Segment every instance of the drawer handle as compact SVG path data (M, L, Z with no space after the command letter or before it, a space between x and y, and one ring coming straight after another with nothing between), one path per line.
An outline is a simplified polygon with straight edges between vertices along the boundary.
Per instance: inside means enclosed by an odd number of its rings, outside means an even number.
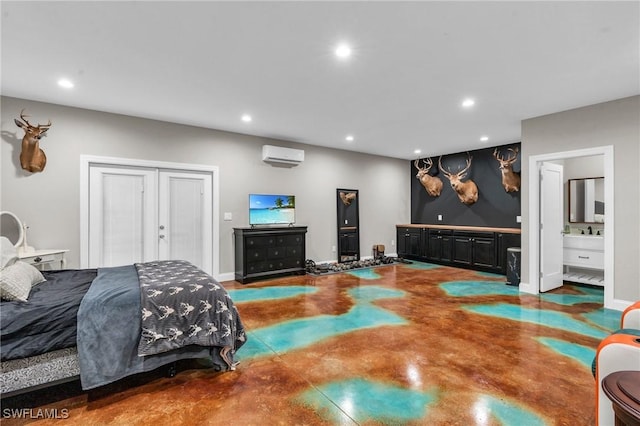
M583 259L588 259L591 257L587 256L578 256L578 258Z
M34 263L38 263L42 261L42 257L37 256L39 257L34 258Z

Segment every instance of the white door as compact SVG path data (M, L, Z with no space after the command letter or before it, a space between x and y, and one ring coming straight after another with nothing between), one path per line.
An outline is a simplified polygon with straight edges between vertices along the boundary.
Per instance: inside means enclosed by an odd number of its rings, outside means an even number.
M152 260L157 257L157 244L155 218L157 207L157 172L152 169L115 166L91 166L89 174L89 268L108 266L117 266Z
M540 275L540 293L563 286L563 166L544 161L541 166L540 173L540 261L541 268Z
M115 266L155 260L170 259L188 260L208 273L212 274L212 173L198 173L175 170L161 170L153 168L102 165L98 166L91 165L89 176L89 268Z
M205 173L193 173L167 170L159 172L159 214L158 225L159 237L158 246L160 259L169 259L186 260L211 273L212 265L212 175Z

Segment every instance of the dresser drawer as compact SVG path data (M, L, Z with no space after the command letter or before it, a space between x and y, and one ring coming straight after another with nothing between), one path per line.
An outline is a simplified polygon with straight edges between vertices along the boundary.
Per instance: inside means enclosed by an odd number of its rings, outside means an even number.
M254 248L250 249L247 249L246 262L258 262L263 261L267 259L267 249L265 248Z
M280 259L285 257L286 255L286 247L282 246L277 246L275 247L271 247L267 248L267 257L269 260L276 259Z
M247 249L259 247L264 247L268 246L273 245L275 241L273 237L265 236L254 236L250 237L247 237L245 241L245 245Z
M563 263L566 265L586 268L595 269L604 269L604 252L572 248L563 248Z
M22 261L32 265L37 268L43 270L52 270L63 269L66 265L65 254L68 250L49 249L47 250L35 250L31 252L19 254L19 259Z

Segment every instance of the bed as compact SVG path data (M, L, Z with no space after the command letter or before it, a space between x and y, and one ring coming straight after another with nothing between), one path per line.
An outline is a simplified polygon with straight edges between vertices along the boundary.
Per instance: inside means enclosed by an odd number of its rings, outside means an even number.
M173 260L142 263L117 267L79 270L45 271L30 270L32 284L26 296L8 301L3 286L0 310L2 371L0 377L1 392L4 397L79 378L83 389L88 390L111 383L133 374L150 371L182 359L209 358L217 370L233 370L235 366L234 355L247 339L235 305L222 285L198 268L186 261ZM9 279L8 269L20 263L15 262L1 271L3 284Z

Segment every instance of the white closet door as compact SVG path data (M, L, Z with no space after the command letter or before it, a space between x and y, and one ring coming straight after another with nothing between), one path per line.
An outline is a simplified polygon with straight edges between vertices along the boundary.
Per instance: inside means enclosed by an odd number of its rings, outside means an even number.
M172 170L161 170L159 174L159 214L158 229L159 235L158 246L160 259L170 259L187 260L207 272L212 274L212 175L208 173L197 173Z
M89 268L124 265L157 259L156 215L157 207L157 172L152 169L109 166L90 166L89 180Z

